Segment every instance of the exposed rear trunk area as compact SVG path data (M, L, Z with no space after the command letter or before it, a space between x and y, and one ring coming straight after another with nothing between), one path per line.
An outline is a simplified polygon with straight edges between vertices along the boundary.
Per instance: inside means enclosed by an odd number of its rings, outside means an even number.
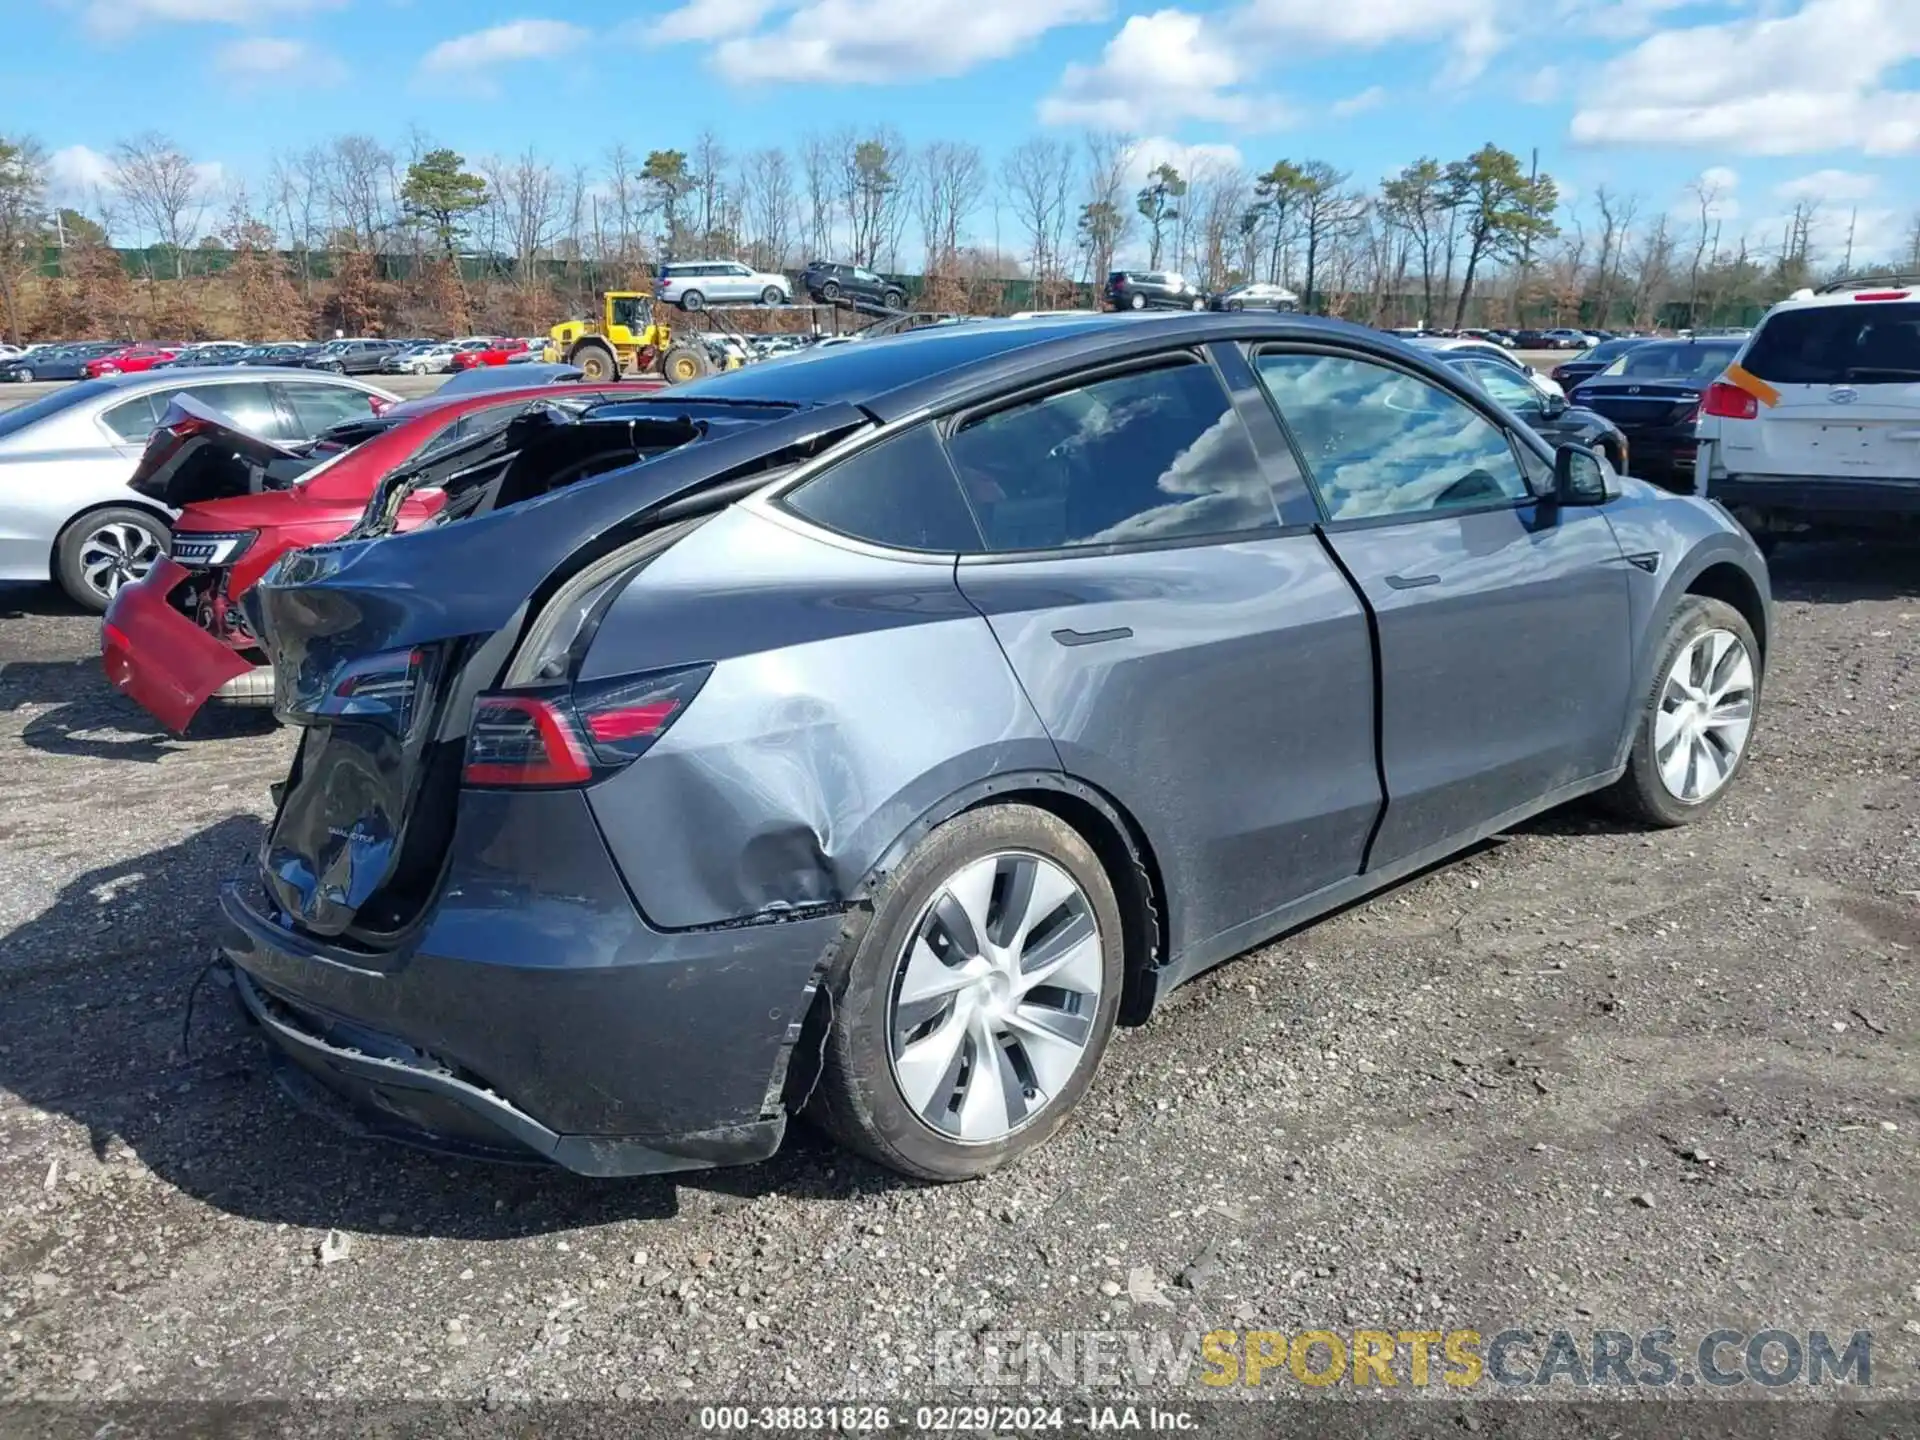
M382 481L354 537L339 544L289 554L244 598L248 616L276 665L276 710L304 733L261 859L264 879L285 916L307 931L379 952L421 915L436 891L457 809L470 720L476 699L499 686L524 637L555 659L537 670L540 693L566 689L581 627L597 624L603 603L686 525L868 420L847 406L799 414L786 407L725 407L715 416L644 404L583 416L542 408L473 446L458 446ZM423 483L443 487L448 501L432 523L402 535L387 535L400 502ZM568 584L577 576L593 581L590 594Z

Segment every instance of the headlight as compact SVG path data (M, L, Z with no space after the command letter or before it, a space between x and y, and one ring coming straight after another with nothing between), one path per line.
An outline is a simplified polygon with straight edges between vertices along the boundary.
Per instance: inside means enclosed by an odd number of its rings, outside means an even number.
M214 568L230 565L251 546L259 532L255 530L238 532L176 532L173 537L170 554L175 562L187 568Z

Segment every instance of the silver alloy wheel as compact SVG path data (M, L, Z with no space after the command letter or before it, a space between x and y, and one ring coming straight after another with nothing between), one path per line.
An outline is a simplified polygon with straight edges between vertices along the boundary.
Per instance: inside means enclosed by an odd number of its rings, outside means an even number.
M948 878L921 913L896 964L888 1021L893 1078L909 1108L942 1137L967 1143L997 1142L1028 1123L1067 1088L1084 1061L1099 1009L1104 973L1102 939L1088 896L1061 865L1029 852L1001 852L970 862Z
M130 522L114 522L102 526L86 536L79 547L80 569L86 584L99 595L112 599L124 585L144 577L161 554L160 540L153 532Z
M1655 720L1654 751L1663 787L1677 800L1697 805L1714 796L1725 784L1738 764L1749 737L1754 711L1755 671L1743 641L1729 630L1712 629L1695 636L1676 657L1663 687Z

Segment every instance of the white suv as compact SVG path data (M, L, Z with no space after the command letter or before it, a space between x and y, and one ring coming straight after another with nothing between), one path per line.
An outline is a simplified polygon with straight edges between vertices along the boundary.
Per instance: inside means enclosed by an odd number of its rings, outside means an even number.
M757 271L739 261L671 262L662 266L657 283L657 297L688 310L698 310L712 303L736 303L778 305L791 303L791 285L784 275Z
M1889 524L1920 522L1920 282L1906 276L1857 278L1797 293L1768 312L1723 377L1708 389L1697 426L1695 489L1730 508L1762 543L1813 530L1884 531Z

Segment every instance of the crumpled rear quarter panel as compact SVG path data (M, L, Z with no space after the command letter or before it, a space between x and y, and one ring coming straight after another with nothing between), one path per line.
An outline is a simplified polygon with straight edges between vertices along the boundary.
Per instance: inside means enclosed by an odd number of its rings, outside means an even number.
M610 609L585 660L585 680L708 661L717 667L688 710L646 756L587 794L609 845L649 924L674 930L847 900L900 834L934 805L976 780L1015 770L1058 770L1058 756L985 621L959 593L950 561L882 557L842 547L737 506L680 542L641 573Z

